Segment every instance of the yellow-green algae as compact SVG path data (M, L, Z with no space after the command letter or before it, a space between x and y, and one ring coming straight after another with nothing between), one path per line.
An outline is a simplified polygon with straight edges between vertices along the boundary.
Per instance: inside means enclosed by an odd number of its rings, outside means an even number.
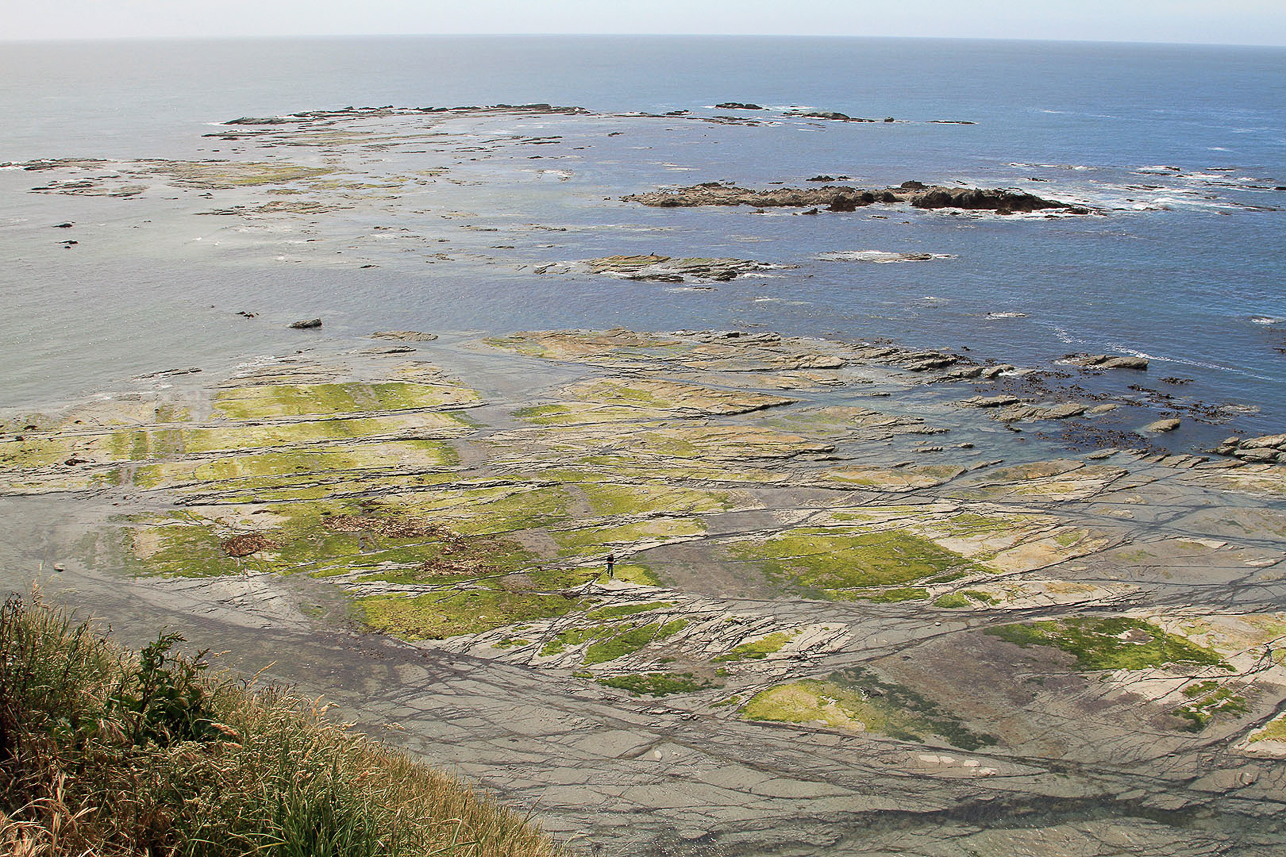
M976 569L971 561L928 540L903 531L877 531L837 528L796 528L771 537L761 542L743 541L729 545L730 553L742 560L759 562L769 578L784 586L810 593L820 593L832 597L842 597L845 590L899 585L954 571Z
M278 184L314 179L335 172L331 167L313 167L288 163L240 162L219 160L193 161L154 160L141 162L149 172L167 176L174 185L210 189L226 189L238 187Z
M332 479L344 471L367 470L398 470L446 467L458 464L458 456L448 444L435 440L399 440L340 446L324 445L293 449L288 451L227 455L212 459L187 459L144 465L134 470L133 481L136 486L147 488L166 487L200 481L204 490L222 490L212 483L261 477L313 475ZM272 480L258 479L254 485L263 488L275 485Z
M628 516L663 512L670 514L696 514L724 512L738 505L750 506L749 498L736 498L730 493L660 485L588 483L579 485L579 489L585 496L592 514L604 516Z
M763 659L778 652L788 643L799 635L798 631L792 632L774 632L752 641L740 644L728 652L714 658L712 662L734 662L742 660Z
M586 527L573 530L561 530L550 533L563 555L570 556L601 553L606 548L624 546L640 542L664 542L691 538L703 535L706 529L700 521L692 518L657 518L639 522L615 525Z
M993 736L972 731L956 716L910 688L882 679L872 671L857 667L833 673L824 680L807 680L779 685L756 694L741 710L745 719L821 725L848 730L877 732L903 740L922 742L930 735L936 735L963 749L972 750L997 743Z
M1188 721L1188 731L1201 731L1218 715L1239 715L1247 713L1248 709L1245 698L1226 685L1221 685L1218 681L1208 680L1199 682L1184 688L1182 692L1190 701L1174 710L1174 714Z
M1268 741L1286 743L1286 713L1272 719L1259 731L1251 735L1249 743Z
M476 404L479 400L475 391L459 386L396 381L368 383L335 383L292 385L260 385L219 390L212 404L216 413L234 420L265 419L314 415L352 414L375 412L411 410Z
M677 673L661 672L650 672L608 677L597 679L598 684L628 691L634 696L660 696L678 693L689 693L707 689L715 686L709 680L696 677L690 672Z
M586 618L590 621L599 621L620 618L644 612L673 607L672 602L645 602L636 604L612 605L598 608L587 613Z
M410 641L445 638L466 634L476 634L523 621L562 615L577 607L578 603L574 597L561 594L545 594L487 589L447 593L433 593L412 597L397 595L382 595L359 599L357 605L364 623L373 629Z
M1197 645L1182 637L1171 634L1144 620L1127 617L1106 617L1102 618L1070 618L989 628L984 632L1024 647L1035 645L1056 647L1075 656L1079 668L1085 670L1136 670L1175 664L1198 666L1216 666L1231 669L1214 650Z

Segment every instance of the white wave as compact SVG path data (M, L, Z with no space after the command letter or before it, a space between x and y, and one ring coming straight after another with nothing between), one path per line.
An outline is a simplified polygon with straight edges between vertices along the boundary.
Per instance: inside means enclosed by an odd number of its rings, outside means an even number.
M818 254L817 259L824 261L834 261L867 262L881 264L955 258L951 254L917 253L904 253L888 251L868 250L860 251L837 251Z
M990 312L985 315L985 318L990 320L999 319L1022 318L1028 317L1026 313L1015 311L1002 311L998 312Z
M1273 316L1253 316L1249 319L1252 323L1262 325L1273 325L1281 323L1286 320L1282 318Z

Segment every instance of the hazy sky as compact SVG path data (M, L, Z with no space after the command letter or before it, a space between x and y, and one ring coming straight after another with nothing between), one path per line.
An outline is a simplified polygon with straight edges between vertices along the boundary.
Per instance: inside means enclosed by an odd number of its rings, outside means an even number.
M52 0L0 0L0 39L402 34L543 33L767 34L1053 39L1286 45L1286 0Z

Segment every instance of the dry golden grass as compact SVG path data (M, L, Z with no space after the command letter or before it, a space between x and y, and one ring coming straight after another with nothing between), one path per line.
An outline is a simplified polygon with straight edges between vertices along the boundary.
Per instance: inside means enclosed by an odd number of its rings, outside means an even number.
M367 857L422 857L452 854L473 857L557 857L562 851L523 818L460 782L327 719L325 711L276 688L258 690L205 679L201 657L185 658L171 652L175 638L163 636L137 656L116 647L36 599L26 606L11 599L0 616L0 854L22 857Z

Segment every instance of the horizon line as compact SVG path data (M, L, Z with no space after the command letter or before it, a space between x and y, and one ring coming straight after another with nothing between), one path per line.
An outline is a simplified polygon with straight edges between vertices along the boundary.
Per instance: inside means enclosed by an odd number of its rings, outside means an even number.
M827 39L1039 43L1051 44L1118 45L1286 49L1285 43L1196 42L1152 40L1026 37L1006 36L944 36L867 34L777 33L668 33L599 32L589 33L545 32L537 33L451 32L447 33L288 33L221 35L145 35L0 37L0 45L33 44L83 43L260 41L267 40L426 38L698 38L721 39Z

